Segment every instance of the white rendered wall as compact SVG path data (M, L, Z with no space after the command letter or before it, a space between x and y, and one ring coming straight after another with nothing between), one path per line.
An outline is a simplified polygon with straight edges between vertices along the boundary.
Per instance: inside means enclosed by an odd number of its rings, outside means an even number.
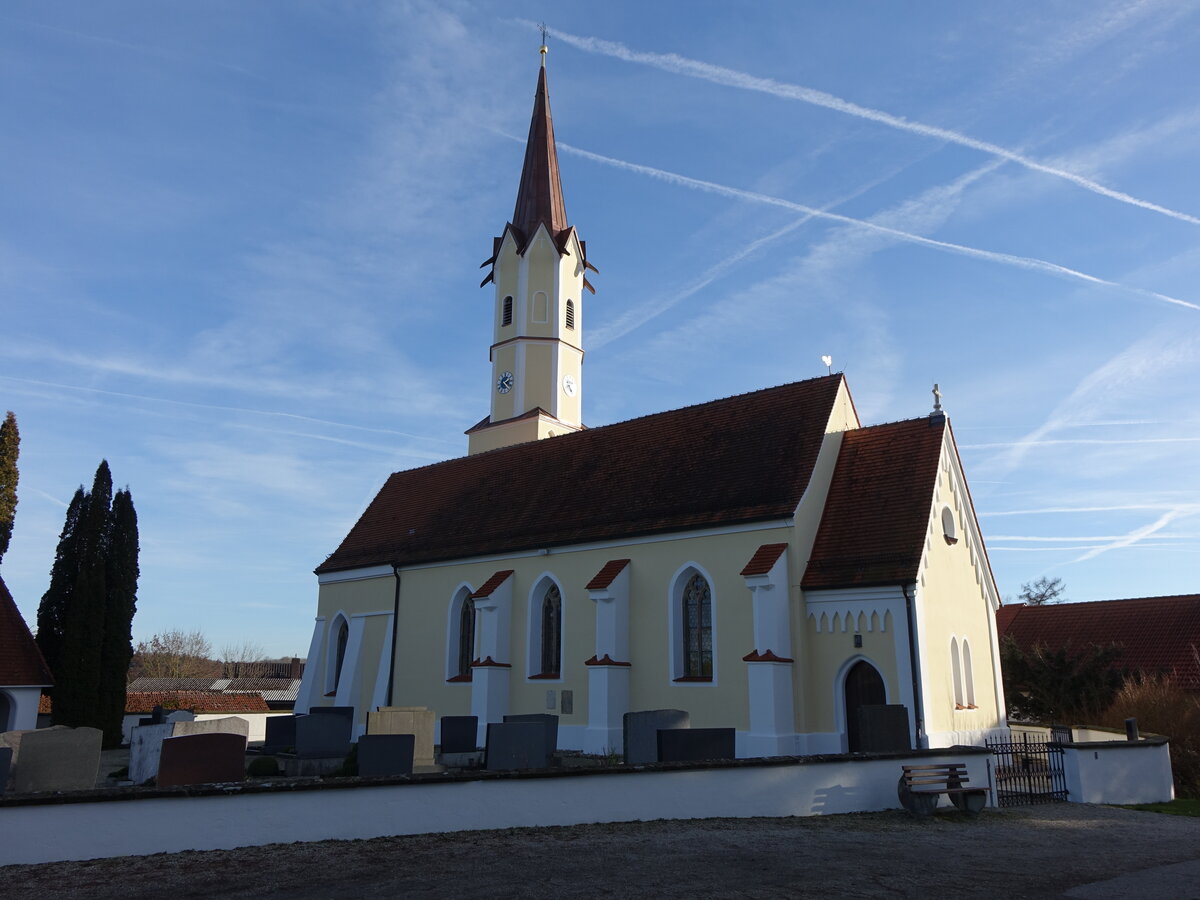
M1069 798L1073 802L1108 804L1124 804L1164 802L1174 799L1173 782L1168 743L1164 741L1114 742L1064 746L1064 769Z
M6 686L1 689L7 697L10 705L10 713L11 723L0 722L0 730L31 730L37 728L37 721L39 702L42 690L42 686Z
M987 785L986 755L945 753L912 758L750 765L706 769L519 777L337 789L279 791L0 807L7 837L0 844L0 865L253 846L279 842L364 839L392 835L664 819L814 815L899 808L896 787L902 764L966 763L972 784Z

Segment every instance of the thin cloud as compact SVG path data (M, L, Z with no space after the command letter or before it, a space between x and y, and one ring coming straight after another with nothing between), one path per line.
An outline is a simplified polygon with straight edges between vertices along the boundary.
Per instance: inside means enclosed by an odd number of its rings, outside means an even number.
M1133 546L1159 531L1174 520L1186 512L1182 509L1175 509L1166 513L1154 522L1130 532L1102 546L1090 550L1072 561L1076 563L1086 561L1109 551Z
M1200 225L1200 218L1150 202L1110 188L1076 173L1041 163L1014 151L955 131L914 121L879 110L861 106L822 91L760 77L673 54L663 54L633 50L621 43L551 30L552 35L577 49L649 66L672 73L705 80L713 83L766 94L784 99L803 102L904 131L978 150L1035 171L1065 180L1096 194L1192 224Z
M650 177L678 186L740 200L760 203L799 212L811 216L867 229L899 240L953 253L1033 271L1037 271L1130 292L1194 310L1200 311L1200 305L1147 289L1125 285L1040 259L987 250L925 237L869 221L821 210L780 198L693 178L668 171L605 156L560 142L556 145L559 150L599 163Z
M1180 508L1175 505L1167 504L1126 504L1120 505L1077 507L1055 507L1002 511L983 511L976 514L982 517L987 515L992 517L1026 515L1092 513L1101 512L1173 509Z
M998 449L1016 447L1052 446L1059 445L1128 445L1174 443L1200 443L1200 437L1168 437L1164 438L1097 439L1074 438L1029 440L1021 441L968 444L959 445L961 449Z

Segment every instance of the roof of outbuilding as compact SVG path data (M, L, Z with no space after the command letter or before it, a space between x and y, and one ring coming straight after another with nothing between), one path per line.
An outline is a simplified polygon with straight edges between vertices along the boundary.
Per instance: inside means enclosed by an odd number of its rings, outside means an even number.
M45 660L4 581L0 577L0 685L21 686L48 686L53 684L53 679Z
M943 437L949 426L945 417L926 417L861 428L845 432L826 503L802 585L805 590L912 583L916 578L923 551Z
M1182 686L1194 690L1200 689L1200 594L1041 605L1012 604L1003 606L996 612L999 636L1011 636L1023 650L1039 643L1051 650L1082 650L1091 645L1119 644L1122 652L1115 665L1133 671L1173 674Z
M842 380L838 373L605 426L469 456L393 474L334 553L315 570L322 573L382 564L405 565L788 517L794 513L808 484Z
M155 692L130 692L126 693L125 714L147 714L152 712L155 706L161 706L165 709L184 709L199 713L230 712L268 712L270 708L259 693L224 694L217 692L189 691L159 691Z

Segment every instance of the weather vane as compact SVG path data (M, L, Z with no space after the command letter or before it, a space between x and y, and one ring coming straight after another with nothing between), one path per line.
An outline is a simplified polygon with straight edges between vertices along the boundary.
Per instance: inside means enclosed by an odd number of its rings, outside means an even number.
M548 30L547 26L543 23L539 23L538 27L541 33L541 43L544 50L547 43L547 38Z

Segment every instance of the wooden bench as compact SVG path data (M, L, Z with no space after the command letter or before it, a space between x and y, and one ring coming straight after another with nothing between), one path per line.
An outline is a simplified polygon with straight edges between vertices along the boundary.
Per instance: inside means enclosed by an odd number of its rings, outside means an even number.
M957 809L969 815L977 815L987 803L987 789L967 787L969 779L965 764L948 764L903 766L897 789L901 805L912 814L919 816L931 815L936 808L941 794L946 794Z

